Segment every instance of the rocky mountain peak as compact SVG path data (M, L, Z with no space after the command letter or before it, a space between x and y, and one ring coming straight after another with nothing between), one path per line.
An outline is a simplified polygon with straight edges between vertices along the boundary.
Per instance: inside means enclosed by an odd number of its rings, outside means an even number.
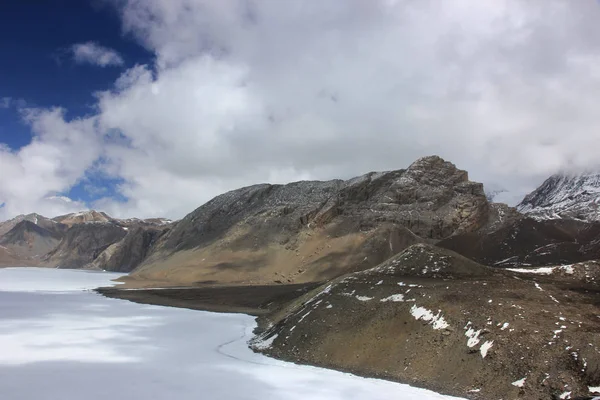
M446 161L438 156L434 155L420 158L411 164L405 172L405 177L415 179L418 183L433 184L439 183L446 184L453 184L453 185L468 181L468 174L466 171L458 169L453 163Z
M111 222L114 220L104 212L100 212L93 210L88 210L64 215L53 218L54 221L62 223L66 225L71 226L75 224L83 223L98 222L103 223L107 222Z
M579 175L567 174L556 174L547 179L543 184L531 193L527 195L517 207L520 212L537 219L552 219L569 218L587 221L600 221L600 173L584 173Z

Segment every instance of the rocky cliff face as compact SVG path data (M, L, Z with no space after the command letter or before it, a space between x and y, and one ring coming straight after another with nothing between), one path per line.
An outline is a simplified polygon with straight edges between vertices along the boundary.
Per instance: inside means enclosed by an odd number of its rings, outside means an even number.
M471 232L500 223L498 210L489 205L481 184L469 181L467 173L437 156L419 159L404 170L368 174L346 181L336 180L324 182L298 182L285 185L257 185L236 190L217 197L188 215L158 241L148 258L132 275L140 279L162 280L167 279L188 282L270 283L275 282L302 282L327 279L347 272L369 268L402 250L408 245L424 241L434 242L463 232Z
M576 219L584 221L600 221L600 173L588 173L579 175L568 175L558 174L549 178L538 188L524 198L516 208L521 212L535 219Z
M124 238L110 245L103 251L90 263L85 266L85 268L106 270L107 271L129 273L139 265L144 260L158 238L168 231L168 228L148 227L138 226L134 228L130 228Z
M75 224L68 229L58 246L44 256L42 260L46 265L61 268L80 268L90 263L112 244L117 242L125 237L126 232L122 227L109 223L91 223L87 224Z

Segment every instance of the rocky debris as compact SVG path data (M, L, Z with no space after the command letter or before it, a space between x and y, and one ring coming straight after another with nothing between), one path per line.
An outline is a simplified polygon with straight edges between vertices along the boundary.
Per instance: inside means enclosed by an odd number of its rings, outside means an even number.
M589 223L573 220L536 220L529 218L521 218L506 226L491 232L483 231L473 232L455 236L438 242L438 246L449 249L483 264L496 267L533 266L568 264L596 259L600 259L600 223Z
M344 273L370 268L414 243L421 241L434 242L454 235L502 225L500 209L491 206L487 200L481 184L469 181L467 172L436 156L418 159L405 170L366 174L346 181L338 180L323 182L309 181L280 185L260 184L232 191L218 196L185 217L160 239L142 266L133 272L134 277L146 279L163 279L169 269L169 277L183 283L214 279L225 284L235 279L241 282L302 282L329 279ZM392 247L391 231L404 238ZM389 251L381 243L389 243ZM237 272L228 276L227 271Z
M587 221L600 221L600 173L586 173L578 175L556 174L547 179L541 186L525 197L517 207L520 212L536 219L558 219L563 218Z
M394 380L458 396L477 399L502 398L557 398L569 390L573 397L588 395L588 387L597 387L600 382L600 339L597 334L600 324L597 303L598 286L594 283L582 285L555 275L542 276L489 268L466 259L458 254L432 246L415 245L380 266L333 280L294 301L284 308L259 319L262 329L250 344L253 349L285 360L343 370L362 375Z
M110 245L103 251L90 263L85 266L85 268L92 269L100 269L108 271L128 273L138 266L144 260L158 238L167 232L168 228L149 227L139 226L128 230L124 238Z
M65 235L59 244L42 258L42 261L45 265L62 268L80 268L92 262L105 250L111 245L119 241L125 237L127 232L121 227L112 223L81 223L72 225L66 232Z

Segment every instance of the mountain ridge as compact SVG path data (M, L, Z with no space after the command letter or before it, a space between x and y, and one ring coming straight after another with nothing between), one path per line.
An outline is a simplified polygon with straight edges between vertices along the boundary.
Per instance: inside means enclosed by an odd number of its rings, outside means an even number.
M600 221L600 173L589 172L580 174L554 174L546 180L536 189L525 197L517 207L520 212L536 219L551 219L570 218L585 221Z

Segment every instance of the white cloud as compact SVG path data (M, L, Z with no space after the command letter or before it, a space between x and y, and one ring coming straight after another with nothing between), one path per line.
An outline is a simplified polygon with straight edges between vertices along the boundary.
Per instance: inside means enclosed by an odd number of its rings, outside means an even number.
M0 109L5 109L10 107L12 103L12 98L8 97L4 97L0 98Z
M508 189L505 198L516 199L558 170L598 167L597 149L600 145L596 99L600 83L600 48L593 39L600 34L600 7L594 2L541 2L456 0L445 2L334 0L326 2L287 1L115 0L125 29L156 55L156 65L136 66L124 72L112 89L98 95L98 114L85 120L67 121L48 110L30 118L31 124L49 112L57 122L44 128L49 132L69 127L68 134L77 137L83 125L95 137L97 149L84 153L69 174L49 172L49 183L59 174L63 189L82 177L100 155L102 172L123 182L117 189L128 201L103 198L94 205L118 216L156 216L179 217L223 191L254 183L348 177L369 171L403 168L421 155L438 154L470 171L471 178ZM74 152L84 144L71 143ZM50 164L58 156L48 153Z
M51 216L79 210L86 207L82 203L60 201L52 194L66 192L81 179L82 173L91 167L101 152L100 139L95 128L95 119L78 119L67 122L64 119L64 110L57 108L47 110L29 109L23 110L25 121L30 124L34 137L31 143L17 151L13 151L5 146L0 146L0 202L5 204L0 209L0 218L5 219L21 213L37 212L41 214Z
M78 43L71 46L71 49L74 61L81 64L90 64L102 67L113 66L120 66L124 64L124 61L122 57L117 51L100 45L94 42L87 42L83 43Z

